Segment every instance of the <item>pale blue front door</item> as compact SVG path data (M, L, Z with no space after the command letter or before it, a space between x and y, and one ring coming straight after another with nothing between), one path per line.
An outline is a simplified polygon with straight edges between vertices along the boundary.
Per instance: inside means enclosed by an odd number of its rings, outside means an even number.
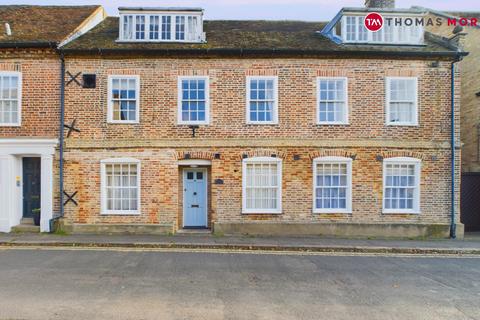
M184 169L183 176L184 195L183 199L184 199L183 205L184 209L183 225L185 228L200 227L207 227L207 169L188 169Z

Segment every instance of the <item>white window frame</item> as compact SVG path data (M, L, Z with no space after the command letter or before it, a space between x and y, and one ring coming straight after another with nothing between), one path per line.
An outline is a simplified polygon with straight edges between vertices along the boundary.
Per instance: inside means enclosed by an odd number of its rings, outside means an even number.
M107 87L108 92L107 97L108 95L107 112L107 122L115 124L138 124L140 121L140 75L109 75L108 78L108 89ZM114 120L113 117L113 100L112 102L113 97L112 93L113 81L115 79L129 79L129 80L133 79L136 81L136 85L135 89L136 93L136 120Z
M246 79L246 124L263 125L274 125L279 123L278 116L278 96L279 98L278 91L278 76L247 76ZM250 93L251 91L250 86L250 82L253 80L273 80L274 100L273 108L272 113L272 121L250 121Z
M359 40L359 28L361 25L362 18L365 17L366 13L361 13L361 15L357 14L349 14L342 16L341 27L341 36L343 42L353 44L357 43L386 44L396 44L419 45L419 46L424 44L424 26L417 26L409 27L404 25L402 26L398 26L392 25L388 26L386 18L401 18L403 19L410 18L414 20L422 17L418 15L406 16L395 16L383 14L384 18L384 27L378 32L367 31L367 37L363 40ZM347 17L353 17L355 21L355 28L354 39L350 40L347 39L347 26L346 28ZM384 29L388 27L391 28L391 41L385 41L386 38ZM403 31L408 31L409 34L405 33L405 39L401 40L399 34ZM380 35L380 40L374 40L374 34ZM416 32L412 32L412 29L416 29Z
M314 158L313 163L313 201L312 203L313 213L319 214L324 213L343 213L348 214L352 213L352 159L346 157L327 156L323 157ZM346 209L336 208L316 208L316 192L317 184L316 186L317 176L317 164L346 164L347 170L347 180L346 203Z
M282 186L283 182L282 177L282 159L271 157L253 157L251 158L247 158L242 160L242 214L282 214ZM251 163L258 164L267 164L269 163L278 165L277 166L278 195L277 202L277 209L247 209L246 201L247 175L246 177L247 169L247 164L253 164Z
M16 76L18 77L17 98L17 112L18 116L17 118L17 122L1 123L0 122L0 127L17 127L21 126L22 118L22 86L23 88L22 81L22 74L21 72L11 71L0 71L0 76ZM0 90L2 89L1 87Z
M200 43L204 41L203 22L203 12L197 12L184 13L180 12L156 12L142 13L138 12L124 12L120 13L119 26L119 37L118 42L173 42L196 43ZM150 38L150 16L159 16L159 35L158 39L154 39ZM136 34L136 21L138 16L143 16L145 19L145 39L137 39ZM184 39L176 39L176 17L182 17L185 19L184 32ZM125 16L132 16L132 38L125 38L124 21ZM162 32L164 31L162 22L163 18L161 17L170 17L170 24L169 29L170 39L162 39ZM188 23L189 18L191 18L192 24ZM192 22L196 19L196 23Z
M100 161L101 165L101 215L141 215L141 161L137 159L133 158L111 158L109 159L104 159ZM116 164L137 164L137 210L107 210L106 185L106 165L113 165Z
M421 191L420 193L421 179L421 160L416 158L406 157L394 157L392 158L387 158L383 160L383 179L382 202L382 212L385 214L420 214L420 199ZM388 164L415 165L415 174L416 182L413 203L413 209L386 209L385 206L386 175L386 168Z
M389 126L419 126L419 119L418 96L418 77L385 77L385 96L386 102L385 109L385 124ZM414 86L415 90L414 95L414 100L413 111L414 117L413 121L407 122L394 122L390 121L391 97L391 80L414 80Z
M210 124L210 101L209 76L179 76L177 82L177 124L182 125L206 125ZM182 121L182 103L183 99L182 92L182 80L205 80L205 121Z
M317 100L316 117L318 125L349 125L349 117L348 94L348 77L317 77ZM345 102L344 111L344 117L343 121L320 121L320 101L321 103L320 94L320 80L343 80L345 84L344 89Z

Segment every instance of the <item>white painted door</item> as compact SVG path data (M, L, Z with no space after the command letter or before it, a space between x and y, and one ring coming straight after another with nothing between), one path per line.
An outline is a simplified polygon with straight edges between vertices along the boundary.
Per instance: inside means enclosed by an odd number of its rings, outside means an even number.
M184 169L183 176L184 195L183 200L183 210L184 214L183 219L183 226L186 228L198 228L207 227L207 169L190 168Z

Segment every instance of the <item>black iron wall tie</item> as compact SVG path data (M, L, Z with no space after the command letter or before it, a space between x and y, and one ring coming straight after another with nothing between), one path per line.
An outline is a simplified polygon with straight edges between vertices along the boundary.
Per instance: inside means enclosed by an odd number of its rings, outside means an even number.
M70 195L66 192L65 191L63 192L64 194L67 198L67 199L64 203L63 205L65 206L70 202L71 202L76 206L78 206L78 204L76 200L73 198L77 195L78 191L76 191L72 194Z
M68 86L70 83L75 82L77 85L82 86L82 83L78 80L77 79L81 74L81 72L76 73L78 74L73 75L68 71L65 73L71 78L67 81L66 85Z
M80 129L79 129L75 127L76 123L76 119L74 119L70 125L66 124L64 124L64 128L67 128L68 130L67 134L67 138L70 137L70 136L73 131L77 132L81 132Z

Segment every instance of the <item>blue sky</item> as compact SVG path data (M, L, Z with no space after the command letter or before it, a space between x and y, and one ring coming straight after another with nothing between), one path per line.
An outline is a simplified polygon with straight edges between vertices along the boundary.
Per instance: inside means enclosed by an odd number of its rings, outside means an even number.
M44 0L40 1L36 0L0 0L0 4L49 4L66 5L89 4L100 4L105 7L109 15L116 15L118 6L190 6L201 7L205 9L205 15L207 19L257 19L280 20L299 20L322 21L332 18L341 7L354 7L363 6L364 0L242 0L146 0ZM402 8L407 8L413 5L417 5L442 10L457 10L480 11L480 0L396 0L397 7Z

